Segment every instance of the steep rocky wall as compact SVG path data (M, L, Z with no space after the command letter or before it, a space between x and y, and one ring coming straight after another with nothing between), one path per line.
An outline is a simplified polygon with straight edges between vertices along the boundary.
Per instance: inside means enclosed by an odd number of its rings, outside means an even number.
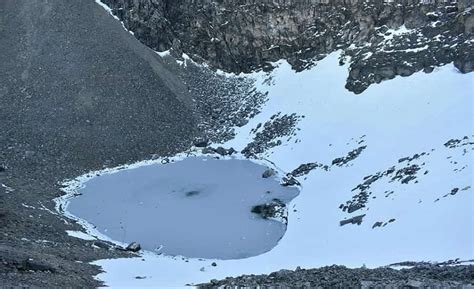
M473 46L474 26L473 1L416 0L368 1L344 0L266 0L216 0L105 0L129 30L134 31L137 38L158 51L170 50L178 58L184 52L196 61L205 61L214 67L233 72L248 72L258 69L272 69L271 62L285 58L297 72L313 65L315 61L340 48L346 56L350 56L351 71L346 88L359 94L371 84L400 75L405 76L424 69L428 73L436 66L452 62L464 73L474 70L474 51ZM401 27L408 29L404 34L392 31Z

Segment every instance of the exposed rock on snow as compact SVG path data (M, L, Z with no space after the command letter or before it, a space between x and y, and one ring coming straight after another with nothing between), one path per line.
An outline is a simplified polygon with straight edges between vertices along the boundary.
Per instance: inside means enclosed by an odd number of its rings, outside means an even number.
M291 174L287 174L287 176L283 177L281 181L281 185L284 186L295 186L300 185L300 184L297 179L292 176Z
M350 214L363 208L366 208L369 198L374 192L371 188L373 184L384 178L388 178L388 183L398 182L402 184L418 183L417 177L418 177L422 168L426 165L426 161L421 161L420 158L425 158L428 162L431 153L425 152L413 154L413 156L403 157L398 160L399 165L404 165L400 167L393 166L384 171L378 172L372 175L366 176L361 184L357 185L352 191L358 191L358 193L353 195L352 199L344 204L341 204L339 208ZM445 147L450 149L463 148L463 155L472 150L472 142L469 141L469 137L466 136L461 139L452 139L444 144ZM444 198L455 195L460 191L460 188L456 187L442 197ZM392 189L391 191L384 191L385 197L388 197L394 193ZM429 175L429 170L424 170L423 176ZM454 169L454 171L459 171L467 167L467 164L460 169ZM471 186L467 186L462 189L465 190L469 190ZM450 164L457 164L457 162L451 160ZM440 201L439 197L435 202ZM450 160L451 156L446 159Z
M359 156L367 147L366 145L358 147L358 148L351 151L344 157L337 158L332 161L332 165L340 166L344 166L345 165Z
M465 136L461 139L452 139L445 143L444 146L448 148L456 148L464 146L471 146L471 150L474 150L474 142L471 142L469 137L467 136Z
M273 199L273 201L269 203L264 204L255 206L252 208L251 212L259 215L263 218L268 219L272 219L280 221L286 224L288 220L288 216L287 207L285 203L278 199Z
M126 248L126 250L134 252L137 252L141 250L141 246L140 244L136 242L133 242L129 244Z
M389 182L399 181L402 184L407 184L416 179L418 171L422 168L417 164L411 164L409 162L419 158L419 156L430 155L425 153L421 154L416 154L412 157L406 157L399 159L399 163L407 162L406 166L397 169L393 166L384 171L371 175L366 176L361 184L357 185L352 191L358 191L358 193L352 197L352 199L344 204L339 205L341 209L349 214L360 209L365 208L370 196L372 195L371 186L376 182L385 177L389 178ZM394 192L390 192L384 196L387 197Z
M255 134L254 140L245 147L241 152L247 157L258 156L270 148L280 145L282 142L281 138L288 137L288 141L291 137L296 135L296 126L298 122L302 117L298 116L294 113L289 115L282 115L281 113L277 113L270 118L263 126L260 124L250 132Z
M343 226L349 224L355 224L360 225L362 223L363 219L365 216L365 214L356 216L353 217L348 219L342 220L340 222L340 226Z
M313 170L317 168L320 168L324 170L324 171L328 171L329 170L329 166L314 162L315 163L310 163L302 164L297 168L293 170L290 174L294 177L300 177L310 173Z
M376 221L372 227L372 229L376 228L377 227L381 227L383 224L383 222L377 221L377 223Z

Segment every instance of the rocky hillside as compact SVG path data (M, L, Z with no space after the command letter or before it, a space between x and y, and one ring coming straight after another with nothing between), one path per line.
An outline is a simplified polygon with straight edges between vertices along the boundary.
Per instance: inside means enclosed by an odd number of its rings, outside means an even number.
M358 288L366 289L371 288L469 288L474 270L474 266L460 266L450 267L450 261L445 264L414 263L414 266L407 266L408 269L395 270L389 267L383 267L371 270L365 268L351 269L341 266L332 266L306 270L298 267L295 271L287 270L282 270L266 275L247 275L236 277L229 277L223 280L211 280L211 282L206 284L200 284L198 288L239 288L246 287L257 288L261 287L266 288ZM414 262L403 262L409 264Z
M134 32L136 37L149 46L159 51L171 50L172 54L179 58L184 52L196 61L204 61L217 68L236 73L272 68L272 62L282 59L287 60L295 70L300 71L311 66L331 52L342 49L345 55L340 64L350 61L350 71L346 87L356 93L362 92L370 85L399 75L407 76L419 71L431 72L435 67L452 62L463 73L471 72L474 68L474 20L472 0L447 1L441 0L390 0L386 1L372 0L366 1L344 0L283 0L273 1L251 0L103 0L124 23L125 27Z

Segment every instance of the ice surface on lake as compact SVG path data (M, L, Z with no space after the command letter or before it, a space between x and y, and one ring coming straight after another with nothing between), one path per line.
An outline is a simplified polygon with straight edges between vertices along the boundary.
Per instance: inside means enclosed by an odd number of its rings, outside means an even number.
M276 220L266 219L250 211L254 206L269 203L275 198L287 203L299 193L297 188L284 187L280 185L278 179L261 177L266 167L247 160L220 160L202 157L191 157L181 161L165 164L157 164L119 171L112 174L105 174L87 181L84 187L79 191L80 195L72 199L67 209L70 213L95 225L98 231L113 239L124 243L139 242L144 249L170 255L200 258L235 259L258 255L272 249L278 242L285 232L286 224Z

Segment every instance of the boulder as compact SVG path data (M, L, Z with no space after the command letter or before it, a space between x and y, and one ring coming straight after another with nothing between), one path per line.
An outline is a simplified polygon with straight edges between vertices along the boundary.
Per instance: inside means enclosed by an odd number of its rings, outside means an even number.
M32 259L27 259L17 266L17 269L21 271L33 271L52 272L52 273L56 272L56 269L49 265Z
M300 185L300 184L295 178L291 176L286 176L288 177L283 177L281 183L282 186L291 186Z
M136 242L133 242L129 244L126 248L127 251L136 252L140 251L141 250L141 246L140 244Z
M196 147L200 147L203 148L208 146L208 141L207 139L205 140L197 140L192 144Z
M223 156L227 155L227 150L224 148L220 146L219 147L215 149L215 152L220 155Z
M276 173L274 169L270 168L269 168L263 172L262 177L263 178L269 178L275 175Z
M340 222L340 226L343 226L349 224L355 224L360 225L362 223L363 219L365 216L365 214L356 216L353 217L345 220L341 220Z
M202 149L202 153L205 154L213 154L215 153L215 149L211 147L204 147L206 148Z

